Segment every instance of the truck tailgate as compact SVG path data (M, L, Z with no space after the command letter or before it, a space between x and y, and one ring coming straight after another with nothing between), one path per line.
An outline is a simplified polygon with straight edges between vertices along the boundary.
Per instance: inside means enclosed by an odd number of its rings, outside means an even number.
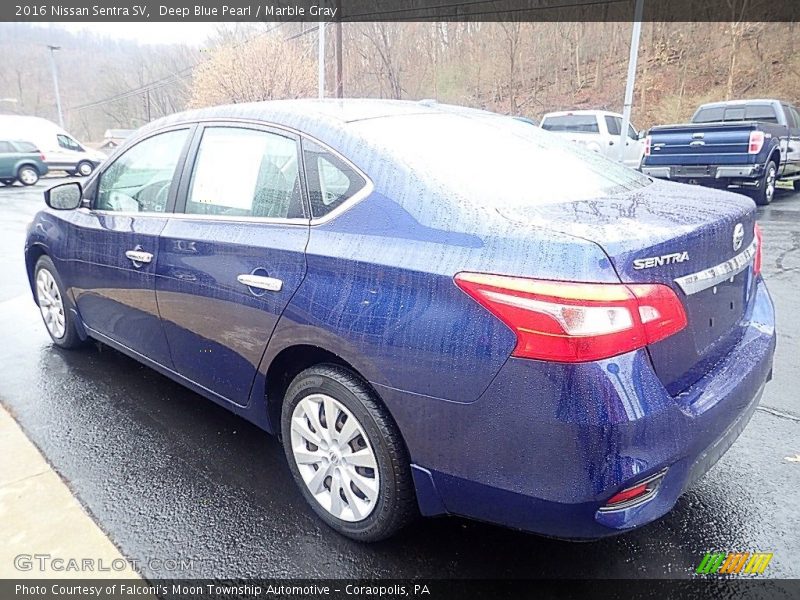
M751 122L721 123L654 127L650 132L651 140L651 153L645 161L648 166L667 165L739 165L750 164L755 160L755 156L748 153L750 133L756 126Z

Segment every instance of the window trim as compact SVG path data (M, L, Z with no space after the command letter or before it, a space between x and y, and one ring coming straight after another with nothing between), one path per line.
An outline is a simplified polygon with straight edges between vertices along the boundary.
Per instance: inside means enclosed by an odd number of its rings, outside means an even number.
M311 225L316 225L323 224L335 218L347 210L352 206L369 196L374 190L374 185L371 179L351 161L338 152L333 149L328 145L310 136L305 135L301 135L301 152L303 164L303 170L306 176L305 189L305 194ZM307 139L310 142L319 146L343 162L351 168L364 180L365 184L342 203L321 217L313 217L313 212L310 200L310 192L308 188L307 175L308 175L305 163L305 150L302 143L303 139Z
M112 161L107 161L87 183L86 188L93 185L91 205L94 205L98 185L103 173L122 155L139 143L156 135L179 129L190 129L189 141L184 147L176 169L177 185L174 177L167 207L171 210L166 210L162 213L152 212L134 212L102 211L92 208L85 209L97 214L145 217L167 217L172 219L292 225L313 226L324 225L347 211L354 205L371 195L375 188L373 181L365 172L340 152L321 140L300 130L285 125L257 119L242 119L219 117L208 118L177 122L138 137L131 138L119 147ZM264 130L288 133L298 138L302 199L308 218L278 219L267 217L247 217L216 215L202 215L188 214L184 212L192 170L201 138L202 129L207 125L216 126L235 125ZM362 188L332 211L322 217L312 218L307 185L305 164L302 149L302 139L306 139L320 146L353 168L366 182Z
M89 202L89 206L84 208L93 214L127 216L149 216L164 217L171 216L174 212L180 178L187 157L187 153L193 139L196 127L195 123L183 123L157 130L135 139L111 160L103 164L102 168L97 170L97 174L88 181L83 190L90 189ZM158 135L185 129L188 133L187 138L179 155L170 185L170 190L164 212L147 211L139 212L97 209L96 204L102 177L119 159L141 143Z

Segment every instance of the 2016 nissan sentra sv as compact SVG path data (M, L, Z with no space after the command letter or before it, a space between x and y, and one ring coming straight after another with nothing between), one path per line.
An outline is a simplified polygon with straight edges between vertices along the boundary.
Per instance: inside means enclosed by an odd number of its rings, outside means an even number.
M441 105L378 101L285 101L203 109L163 118L138 132L82 187L73 182L52 188L28 232L25 255L32 290L54 344L71 349L91 337L126 353L282 438L290 469L307 503L332 528L359 541L386 538L416 515L456 514L559 537L597 538L642 525L667 513L680 495L724 453L746 425L771 375L775 339L773 306L761 275L761 243L753 202L742 195L657 181L568 144L526 123L485 112Z

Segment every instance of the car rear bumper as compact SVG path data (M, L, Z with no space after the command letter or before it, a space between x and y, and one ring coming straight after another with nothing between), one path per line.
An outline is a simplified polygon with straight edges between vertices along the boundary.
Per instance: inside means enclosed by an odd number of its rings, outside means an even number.
M672 166L642 166L642 172L646 175L657 178L683 181L688 180L708 180L744 178L756 178L761 176L763 169L761 165L734 165L728 166L704 165L680 166L674 165Z
M773 306L762 279L758 281L756 294L744 318L749 322L742 339L710 373L676 397L670 396L655 375L647 352L642 350L598 362L569 365L510 358L479 399L469 403L448 402L377 386L403 433L411 455L420 508L424 514L455 514L557 537L583 539L604 537L652 522L670 510L684 490L707 471L738 437L755 409L772 368L775 340ZM648 501L622 510L600 510L613 494L666 469L660 484Z

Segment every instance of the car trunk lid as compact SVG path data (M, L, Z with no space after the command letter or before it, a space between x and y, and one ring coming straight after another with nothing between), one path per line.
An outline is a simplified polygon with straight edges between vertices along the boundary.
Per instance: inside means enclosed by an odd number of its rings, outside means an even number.
M687 328L648 347L655 370L669 392L675 396L701 378L710 366L727 354L744 333L742 319L753 288L752 257L754 236L755 208L751 200L736 194L666 182L656 182L636 192L593 199L498 210L506 218L563 232L595 242L603 249L623 283L663 283L674 289L684 306L688 320Z

